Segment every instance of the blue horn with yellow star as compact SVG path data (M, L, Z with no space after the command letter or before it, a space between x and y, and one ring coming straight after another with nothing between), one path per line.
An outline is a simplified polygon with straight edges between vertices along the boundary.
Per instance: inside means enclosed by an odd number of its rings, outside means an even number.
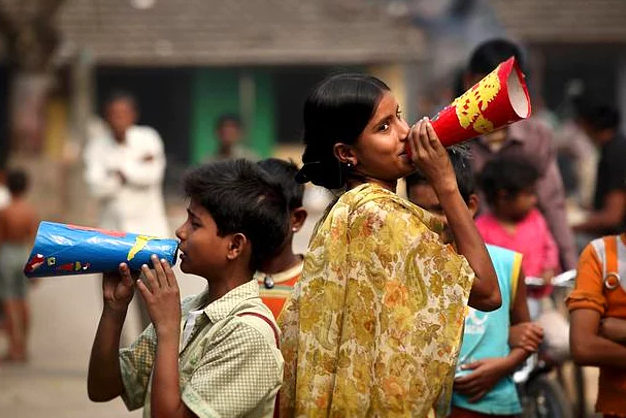
M33 248L24 268L24 272L27 277L40 277L111 272L117 271L120 263L124 262L128 264L131 270L138 271L143 264L151 265L150 258L155 253L159 258L166 259L171 265L175 265L178 241L173 239L167 239L132 233L106 230L74 225L49 222L41 222L38 229Z

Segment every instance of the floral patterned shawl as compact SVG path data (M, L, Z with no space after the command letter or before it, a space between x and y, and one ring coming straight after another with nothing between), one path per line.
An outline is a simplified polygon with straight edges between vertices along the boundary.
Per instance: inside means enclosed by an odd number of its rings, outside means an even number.
M443 416L448 408L456 359L460 349L465 309L474 275L465 259L440 241L441 224L420 208L377 185L366 184L344 193L318 225L309 247L302 276L279 319L282 332L282 350L285 361L285 378L281 395L281 417L426 417Z

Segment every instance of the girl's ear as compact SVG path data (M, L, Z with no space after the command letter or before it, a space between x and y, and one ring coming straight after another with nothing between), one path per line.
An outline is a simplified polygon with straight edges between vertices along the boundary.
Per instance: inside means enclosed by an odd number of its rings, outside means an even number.
M357 158L355 154L353 146L342 143L335 144L333 149L335 157L337 158L340 163L347 164L351 164L352 166L356 166L358 162Z

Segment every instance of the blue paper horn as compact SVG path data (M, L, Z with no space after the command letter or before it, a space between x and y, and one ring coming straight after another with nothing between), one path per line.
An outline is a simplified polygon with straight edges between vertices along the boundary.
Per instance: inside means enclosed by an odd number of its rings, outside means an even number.
M24 272L27 277L40 277L100 273L117 271L121 262L126 262L131 270L138 271L143 264L152 265L150 258L154 253L161 259L166 259L171 265L175 264L178 245L178 241L173 239L165 239L139 234L116 231L111 231L87 227L49 222L41 222L36 236L34 246L24 268Z

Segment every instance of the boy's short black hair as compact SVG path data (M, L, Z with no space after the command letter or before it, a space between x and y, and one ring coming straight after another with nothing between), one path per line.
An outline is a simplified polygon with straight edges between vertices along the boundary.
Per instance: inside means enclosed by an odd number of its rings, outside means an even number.
M533 186L539 178L539 171L530 161L523 157L517 156L508 156L506 157L499 157L492 160L485 165L479 177L480 186L484 193L488 203L492 205L496 202L500 192L505 191L510 197L514 197L526 188Z
M234 124L236 126L240 129L243 129L243 123L241 118L239 115L232 113L226 113L228 114L223 114L218 117L215 128L218 132L222 127L228 123Z
M600 131L608 129L617 130L621 122L619 113L615 108L604 105L599 105L591 108L583 117L584 119L594 131Z
M524 56L520 47L515 43L506 39L492 39L477 46L472 53L469 61L468 72L475 75L486 75L492 71L502 62L513 56L518 64L523 73L528 75Z
M23 170L19 169L13 169L8 171L6 181L7 187L9 191L12 195L20 195L26 192L29 186L29 180L27 174Z
M292 161L287 161L276 158L269 158L256 163L269 174L273 181L278 182L282 187L290 211L302 207L303 205L304 185L299 183L294 179L299 169Z
M198 202L208 211L216 224L220 236L237 233L243 233L252 244L251 268L256 269L269 257L274 255L287 236L289 214L286 201L279 184L273 181L256 163L243 159L212 162L192 170L184 177L184 189L186 196Z
M476 193L476 183L471 164L469 148L464 145L458 145L447 148L448 154L456 176L460 193L466 204L469 203L469 199L471 195ZM418 171L406 177L407 196L409 196L410 188L414 185L430 184L424 174Z

